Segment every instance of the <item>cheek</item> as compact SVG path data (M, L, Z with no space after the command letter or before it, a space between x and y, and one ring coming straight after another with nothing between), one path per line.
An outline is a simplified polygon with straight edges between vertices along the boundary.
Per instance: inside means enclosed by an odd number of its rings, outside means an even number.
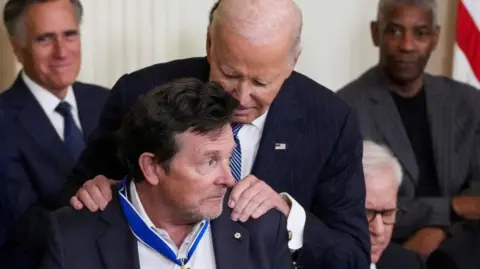
M268 106L271 104L278 93L281 86L282 85L279 85L266 90L265 88L261 89L257 89L257 90L252 92L252 99L254 99L259 105L264 106Z

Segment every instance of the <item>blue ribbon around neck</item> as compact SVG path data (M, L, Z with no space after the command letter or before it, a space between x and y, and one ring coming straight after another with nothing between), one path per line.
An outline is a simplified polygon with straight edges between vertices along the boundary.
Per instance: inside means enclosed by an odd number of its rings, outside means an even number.
M182 266L187 264L194 253L198 245L209 225L209 221L207 220L193 242L188 252L187 257L178 258L175 253L164 239L159 236L152 228L147 225L127 198L126 191L128 187L126 178L124 178L119 187L119 197L122 209L129 225L129 226L136 237L146 245L178 265Z

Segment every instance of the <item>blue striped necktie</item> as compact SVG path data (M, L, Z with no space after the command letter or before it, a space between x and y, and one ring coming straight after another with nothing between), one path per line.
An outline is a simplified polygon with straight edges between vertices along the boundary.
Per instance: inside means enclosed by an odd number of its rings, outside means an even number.
M243 125L241 124L232 124L232 129L234 137L234 140L236 145L231 158L230 163L230 168L233 176L236 182L237 182L241 179L242 165L242 158L241 147L240 142L237 135Z

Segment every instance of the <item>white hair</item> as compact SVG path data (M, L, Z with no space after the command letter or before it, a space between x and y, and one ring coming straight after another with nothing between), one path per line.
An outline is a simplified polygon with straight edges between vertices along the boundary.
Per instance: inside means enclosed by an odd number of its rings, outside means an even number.
M216 25L223 24L228 24L230 30L256 44L261 44L270 43L283 35L286 29L292 31L292 51L300 53L301 47L302 15L301 11L294 1L290 0L221 0L213 15L210 31L212 32Z
M379 170L384 169L385 165L392 169L395 176L395 182L398 188L401 184L403 176L402 169L397 159L387 147L379 145L371 141L363 141L363 154L362 163L365 176L374 173L378 173ZM364 177L367 178L367 176Z
M377 21L379 22L383 21L384 17L385 17L386 13L388 13L395 4L405 4L420 5L428 9L431 14L432 22L434 26L438 25L437 5L435 0L379 0L378 4L377 17Z

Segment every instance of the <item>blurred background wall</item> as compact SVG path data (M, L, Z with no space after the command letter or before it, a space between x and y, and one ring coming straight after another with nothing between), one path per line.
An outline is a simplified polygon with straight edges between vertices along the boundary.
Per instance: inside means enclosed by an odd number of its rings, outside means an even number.
M84 18L82 29L83 62L79 80L111 87L122 74L153 64L179 58L205 55L205 39L208 22L208 13L215 0L83 0L84 10ZM340 1L318 0L296 0L304 14L303 51L296 69L335 91L358 75L377 62L378 54L370 39L369 22L375 19L377 0L344 0ZM455 35L456 0L437 0L439 7L439 18L442 28L440 43L429 63L427 70L432 73L450 76L452 71L452 54ZM0 30L0 90L4 89L12 83L20 67L13 56L3 24ZM6 0L0 0L2 11Z

